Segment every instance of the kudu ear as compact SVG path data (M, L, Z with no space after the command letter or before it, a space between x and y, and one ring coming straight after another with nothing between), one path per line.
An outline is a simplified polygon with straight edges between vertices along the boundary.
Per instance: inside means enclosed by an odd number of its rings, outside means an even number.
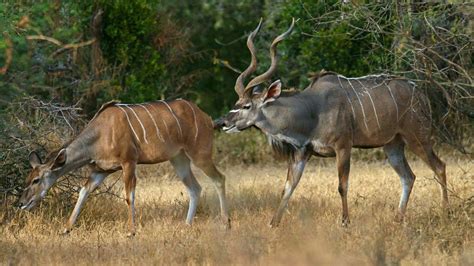
M57 169L61 167L65 164L66 160L66 149L61 149L58 153L55 159L54 160L52 167L52 171L53 170Z
M275 100L279 97L281 93L281 89L282 85L280 80L277 80L271 84L262 94L263 102L266 103L271 102Z
M29 162L32 168L34 168L42 164L42 162L38 154L34 151L32 151L29 155Z

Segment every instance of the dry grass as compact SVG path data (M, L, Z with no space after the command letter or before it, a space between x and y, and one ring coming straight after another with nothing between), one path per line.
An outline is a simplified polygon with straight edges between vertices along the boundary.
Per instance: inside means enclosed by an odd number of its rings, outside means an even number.
M472 221L474 209L473 194L474 189L473 174L474 162L467 160L450 159L448 166L449 187L452 191L450 216L442 215L439 190L431 171L418 160L411 163L417 178L409 207L407 222L400 224L394 222L400 189L400 184L393 170L384 162L354 162L352 166L349 202L352 224L346 229L340 226L340 200L337 191L337 181L333 159L328 159L321 165L315 160L309 164L279 228L273 230L267 226L278 203L286 171L283 163L270 165L230 166L222 170L227 174L229 202L232 210L233 228L229 231L223 230L218 219L218 200L211 183L197 171L204 191L193 227L186 226L184 222L187 205L187 197L184 187L173 178L154 177L154 167L141 167L141 176L148 176L138 181L137 194L138 235L132 239L126 238L126 204L119 199L108 196L97 196L88 201L75 229L69 236L61 237L59 233L71 210L70 202L55 202L50 197L33 213L18 212L5 224L0 227L0 263L8 264L259 264L364 265L368 264L439 265L474 265L474 248L472 240Z

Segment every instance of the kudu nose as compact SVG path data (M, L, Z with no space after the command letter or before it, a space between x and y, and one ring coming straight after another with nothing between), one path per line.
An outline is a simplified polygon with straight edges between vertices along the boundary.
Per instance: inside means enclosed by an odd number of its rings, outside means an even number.
M221 118L218 118L214 120L213 121L213 128L215 129L219 129L226 125L226 121L225 121L224 117L219 117Z
M12 204L13 206L13 207L21 209L24 205L24 203L19 200L17 201Z

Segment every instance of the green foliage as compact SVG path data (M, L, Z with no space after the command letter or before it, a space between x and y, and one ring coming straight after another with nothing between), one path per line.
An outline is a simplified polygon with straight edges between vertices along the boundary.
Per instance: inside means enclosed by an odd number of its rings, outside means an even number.
M230 1L211 0L207 1L202 0L192 1L176 1L164 0L161 7L165 13L172 15L175 20L184 22L193 45L192 53L199 56L191 61L193 62L183 69L184 74L198 68L204 73L192 86L193 93L190 97L205 110L214 116L220 115L231 107L237 99L233 88L238 74L226 68L221 64L215 63L222 59L238 69L242 70L246 68L249 62L250 56L245 44L246 34L253 30L267 8L266 1L260 0Z
M376 6L367 5L363 10L353 10L341 1L323 1L316 3L309 1L292 0L284 2L281 6L277 26L279 32L286 28L292 17L301 19L297 24L297 28L290 39L281 44L280 49L284 63L290 67L281 69L280 75L289 79L289 85L303 88L307 83L307 73L316 72L324 69L337 72L347 76L361 76L371 73L382 72L389 67L390 54L386 52L390 47L392 40L391 36L375 35L368 31L360 30L366 28L367 17L377 15L380 28L388 26L392 23L390 9L379 10Z
M307 74L325 69L349 76L357 76L383 72L393 72L417 80L435 103L432 109L446 125L445 135L460 127L460 117L472 117L472 96L472 80L455 65L472 72L472 32L468 6L457 2L452 4L398 5L396 1L351 1L347 4L337 0L323 1L301 0L249 0L241 1L219 0L197 0L193 1L151 0L18 1L8 0L0 3L0 26L3 35L0 39L0 67L6 59L7 39L3 36L9 36L13 43L13 61L6 74L0 76L0 112L4 111L12 99L22 95L33 95L45 100L72 105L78 102L88 115L92 115L102 103L116 98L126 102L138 102L166 98L185 97L195 102L213 117L220 116L232 107L237 98L233 88L238 74L226 67L223 61L240 70L246 69L250 56L245 44L247 34L254 29L260 18L264 18L264 25L256 40L259 63L255 76L266 70L270 63L268 49L272 40L287 28L293 17L299 19L291 36L279 45L280 62L274 79L281 78L286 87L304 88L308 83ZM76 44L95 39L95 43L56 53L67 44ZM55 38L61 45L49 41L26 39L38 35ZM96 26L93 20L102 12ZM27 23L20 25L24 18L28 19ZM435 53L443 56L446 60L440 59ZM449 103L446 95L453 98Z
M159 53L153 45L153 40L156 36L159 29L156 9L158 5L156 1L142 0L136 1L100 1L99 6L104 10L103 23L103 34L101 38L102 51L104 51L104 56L113 64L122 66L125 69L122 73L121 81L124 91L118 96L127 101L138 102L157 99L164 88L160 86L160 81L166 73L165 68Z
M48 100L53 99L65 103L72 103L80 99L77 95L83 93L83 80L78 81L79 69L72 69L70 54L63 53L53 57L53 53L59 49L58 45L43 39L28 40L26 36L46 36L54 39L58 42L66 44L80 39L83 34L80 30L77 18L77 13L70 9L68 0L62 8L51 2L28 2L6 1L0 4L0 24L5 25L3 34L11 39L13 46L13 61L8 70L7 74L0 77L0 92L3 100L0 104L1 111L10 101L20 95L36 95ZM0 65L5 61L5 51L0 49ZM4 38L0 43L6 43Z

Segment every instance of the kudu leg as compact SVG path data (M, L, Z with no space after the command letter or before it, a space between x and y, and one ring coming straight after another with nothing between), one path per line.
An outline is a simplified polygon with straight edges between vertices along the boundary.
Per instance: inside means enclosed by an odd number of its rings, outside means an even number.
M336 162L337 166L339 183L338 186L338 191L340 195L342 203L342 226L346 226L350 223L348 207L347 198L348 189L349 183L350 161L351 149L349 148L347 149L340 149L336 151Z
M65 234L69 233L72 229L77 219L83 205L87 198L89 194L95 190L103 181L105 177L109 175L109 173L103 173L93 172L86 183L81 189L79 193L79 196L73 211L67 223L63 233Z
M191 225L196 212L201 192L201 188L199 184L195 178L191 170L190 159L186 155L182 153L175 157L170 160L171 163L175 169L178 176L186 187L189 195L190 201L187 215L186 220L187 225Z
M428 141L424 144L420 143L416 138L414 141L408 141L408 147L429 166L436 175L440 186L442 202L443 209L447 209L448 205L447 181L446 178L446 166L444 162L440 160L438 156L434 152L431 145Z
M292 158L289 159L289 165L288 169L287 178L282 196L281 201L277 210L270 223L270 227L274 227L278 226L281 220L283 213L287 206L290 198L295 189L299 182L304 170L306 163L311 155L304 150L296 150Z
M211 160L204 161L206 162L193 161L195 165L201 169L213 182L218 194L220 205L221 216L224 223L227 228L230 228L230 222L231 222L228 211L226 200L225 181L225 177L215 166Z
M128 207L129 211L128 220L129 232L127 236L130 237L134 236L136 232L135 225L135 198L136 176L136 163L128 163L123 165L122 164L124 182L125 188L125 197Z
M395 140L388 144L384 146L384 150L388 158L389 163L399 176L402 186L402 192L399 203L399 211L397 216L397 220L403 221L406 211L407 206L409 199L416 177L412 171L406 159L404 151L404 142L400 139L396 138Z

